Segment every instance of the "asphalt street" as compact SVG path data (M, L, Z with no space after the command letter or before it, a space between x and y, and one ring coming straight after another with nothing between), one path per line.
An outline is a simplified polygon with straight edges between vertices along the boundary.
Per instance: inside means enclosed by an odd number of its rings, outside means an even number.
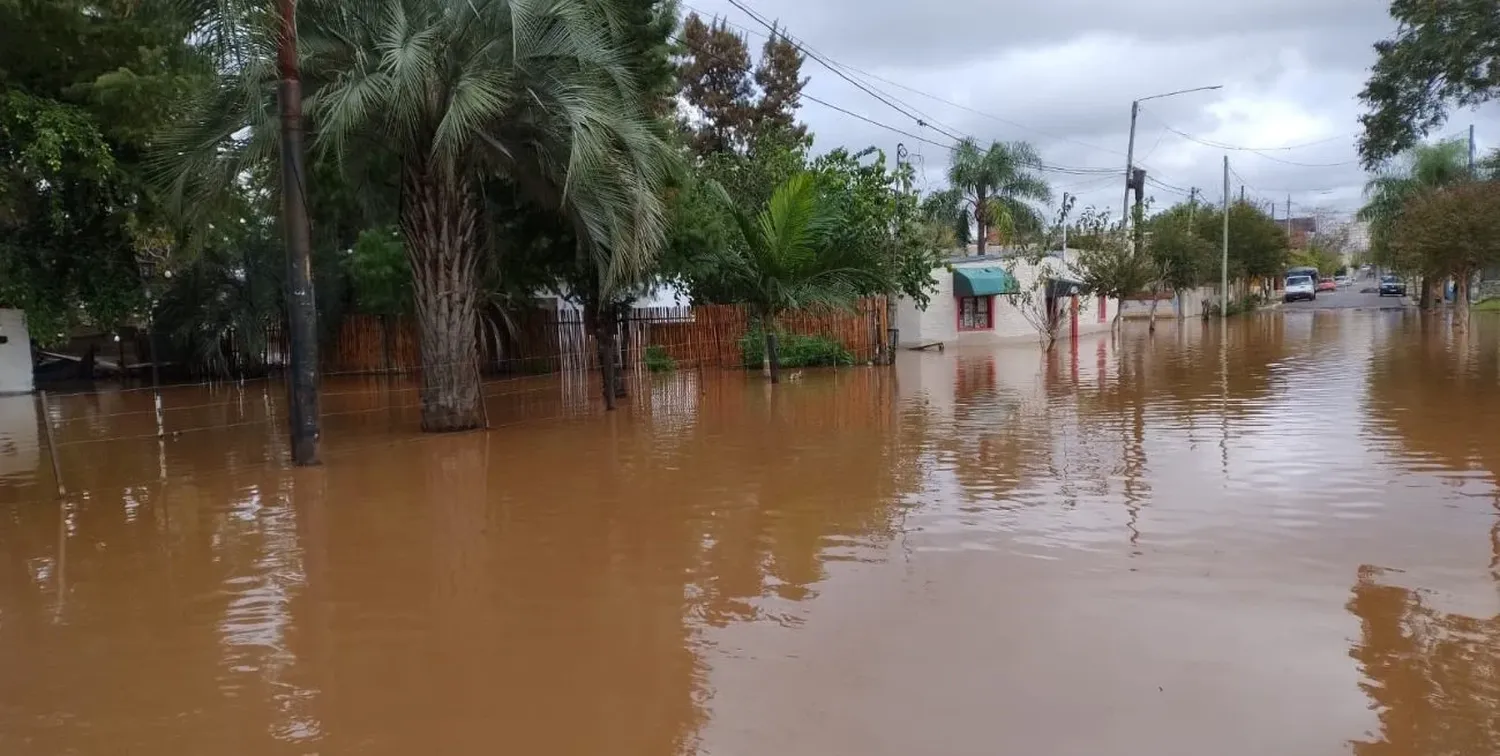
M1301 301L1283 304L1283 308L1287 310L1364 309L1399 309L1411 305L1410 300L1405 297L1381 297L1373 291L1369 293L1361 293L1361 289L1374 289L1378 284L1373 280L1365 279L1334 292L1320 292L1315 301Z

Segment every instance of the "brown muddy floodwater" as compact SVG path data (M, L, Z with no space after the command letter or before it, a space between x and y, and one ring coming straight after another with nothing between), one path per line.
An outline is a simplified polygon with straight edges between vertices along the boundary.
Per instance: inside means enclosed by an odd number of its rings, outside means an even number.
M591 405L592 379L532 378L488 384L492 432L420 438L409 383L340 381L327 385L324 467L286 469L281 387L262 383L165 391L165 438L158 442L149 391L51 397L49 408L68 496L57 502L34 398L0 400L0 754L237 754L858 755L966 754L1405 755L1500 753L1500 488L1500 319L1479 320L1466 340L1424 325L1414 312L1270 313L1219 329L1196 324L1085 340L1044 360L1027 347L905 355L897 368L814 373L771 390L754 375L688 373L635 379L632 405L608 417Z

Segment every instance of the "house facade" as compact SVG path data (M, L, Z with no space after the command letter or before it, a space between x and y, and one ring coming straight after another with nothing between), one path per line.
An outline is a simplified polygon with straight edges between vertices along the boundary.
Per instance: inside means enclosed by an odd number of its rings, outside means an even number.
M1046 311L1046 303L1050 303L1058 319L1058 339L1110 328L1110 321L1118 311L1119 301L1083 294L1077 284L1067 279L1066 267L1060 255L1048 255L1034 265L1005 250L999 254L952 257L934 275L938 285L924 311L906 297L898 298L896 324L900 344L905 347L939 344L977 344L1037 340L1038 330L1031 320Z
M23 310L0 307L0 395L30 393L33 389L33 367L30 339Z

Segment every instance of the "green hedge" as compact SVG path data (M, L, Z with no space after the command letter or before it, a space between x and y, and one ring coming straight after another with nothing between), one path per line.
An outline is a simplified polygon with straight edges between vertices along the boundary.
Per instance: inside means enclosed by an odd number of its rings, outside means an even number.
M846 366L854 364L854 355L838 341L824 336L808 336L792 334L781 334L779 340L780 365L784 368ZM764 359L764 334L758 329L754 329L741 339L740 343L744 367L749 368L760 368Z
M669 355L664 347L660 345L648 345L645 350L643 357L644 364L650 372L656 373L674 371L676 367L675 360Z

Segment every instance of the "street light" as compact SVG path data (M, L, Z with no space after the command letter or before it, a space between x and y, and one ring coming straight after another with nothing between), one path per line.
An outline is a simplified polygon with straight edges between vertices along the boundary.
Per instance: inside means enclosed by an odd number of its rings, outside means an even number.
M1130 217L1129 210L1129 195L1132 172L1134 168L1133 159L1136 126L1140 103L1147 100L1158 99L1188 93L1222 89L1224 85L1213 85L1180 90L1153 95L1137 99L1132 102L1126 167L1125 171L1126 185L1122 210L1122 230L1128 229ZM1138 193L1143 190L1137 189Z

